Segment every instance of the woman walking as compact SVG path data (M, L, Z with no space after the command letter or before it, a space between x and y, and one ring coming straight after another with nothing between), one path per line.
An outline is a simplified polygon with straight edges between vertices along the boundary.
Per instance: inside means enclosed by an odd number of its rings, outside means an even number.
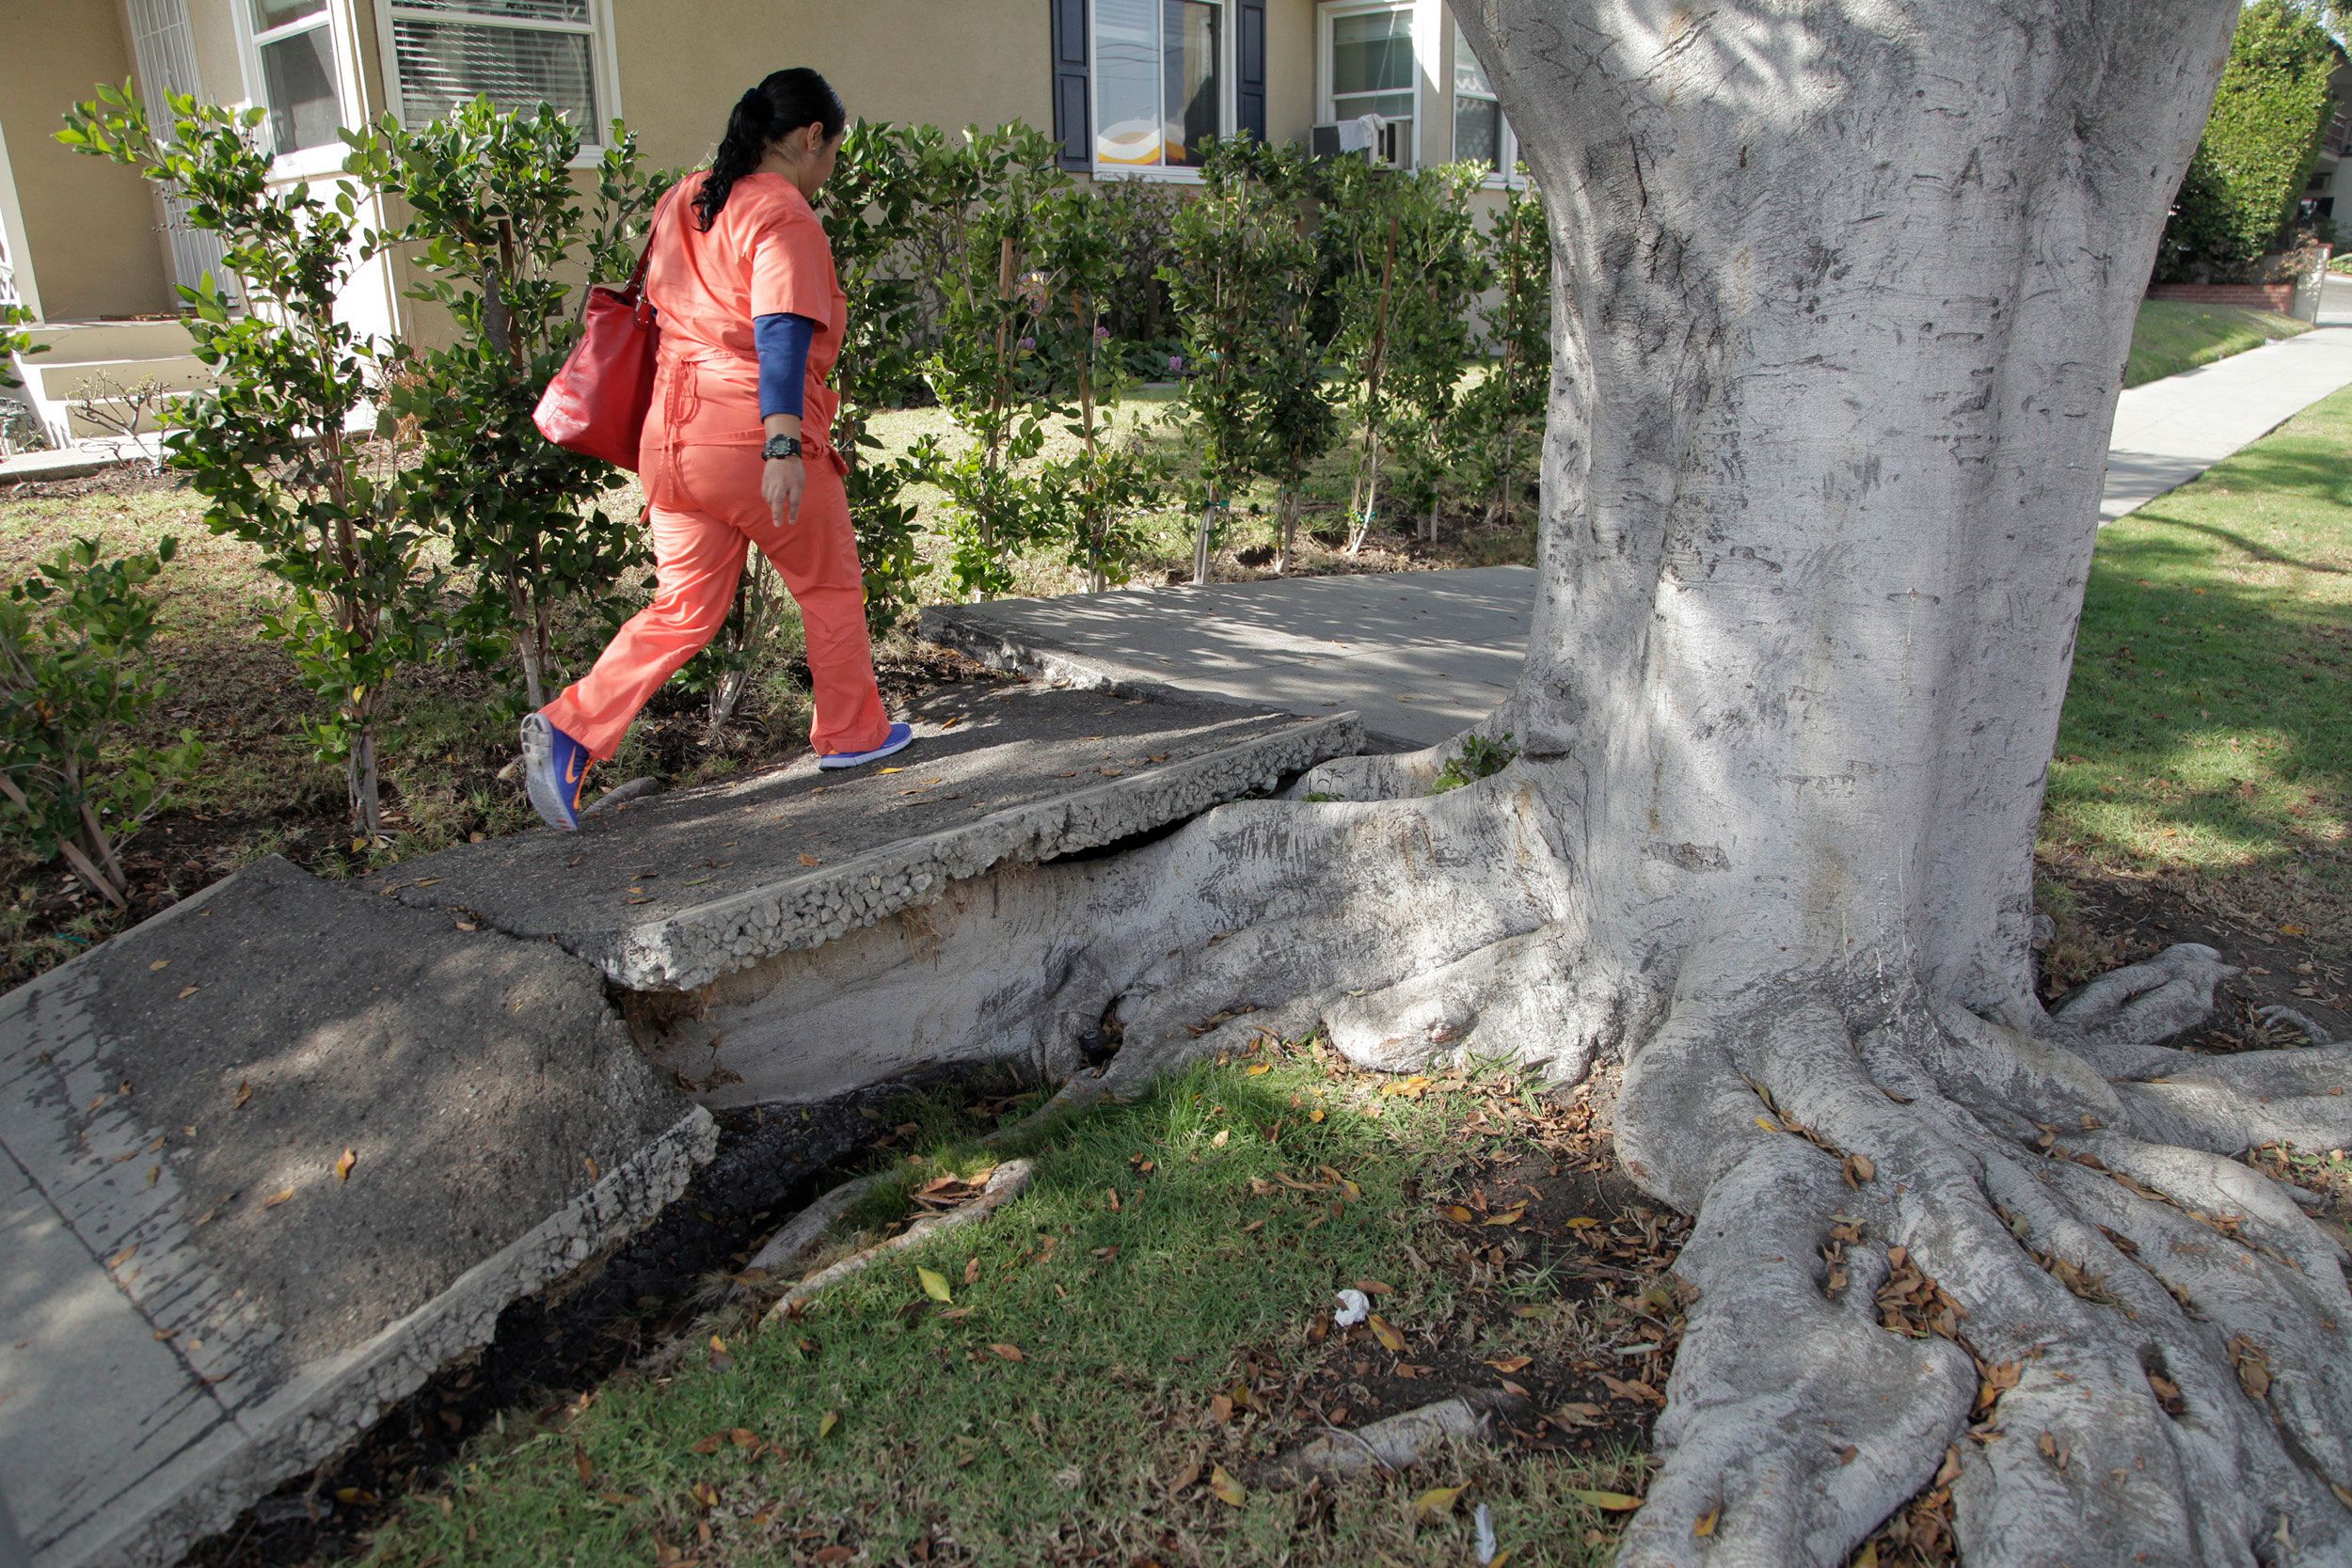
M826 383L842 344L847 314L827 237L809 202L833 171L847 119L841 101L818 71L800 67L772 73L739 100L709 169L688 176L655 213L644 288L660 319L659 366L640 458L657 563L657 596L621 629L586 676L522 723L524 765L531 802L549 827L574 832L588 767L613 755L634 718L658 689L717 634L734 600L749 546L772 561L801 610L815 700L811 739L824 768L857 767L904 749L913 734L885 714L873 673L860 568L842 481L848 466L828 436L839 400Z

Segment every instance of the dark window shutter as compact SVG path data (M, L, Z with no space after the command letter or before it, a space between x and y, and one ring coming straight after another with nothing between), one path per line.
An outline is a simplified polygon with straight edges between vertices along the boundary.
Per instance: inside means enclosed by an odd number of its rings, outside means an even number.
M1262 142L1267 138L1265 34L1265 0L1240 0L1237 8L1237 50L1238 65L1236 133L1247 132Z
M1054 134L1060 147L1059 163L1064 169L1083 172L1091 167L1088 16L1089 0L1051 0Z

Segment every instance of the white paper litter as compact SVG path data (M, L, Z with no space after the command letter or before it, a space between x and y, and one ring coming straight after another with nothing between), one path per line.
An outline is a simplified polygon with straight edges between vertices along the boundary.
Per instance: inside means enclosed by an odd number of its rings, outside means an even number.
M1334 1313L1334 1323L1338 1327L1346 1328L1364 1323L1370 1315L1371 1304L1365 1292L1353 1289L1346 1289L1336 1292L1340 1307Z

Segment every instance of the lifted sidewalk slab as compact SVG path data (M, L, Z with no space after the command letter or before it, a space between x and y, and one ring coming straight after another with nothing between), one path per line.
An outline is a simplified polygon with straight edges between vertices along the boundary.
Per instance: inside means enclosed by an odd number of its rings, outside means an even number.
M1537 577L1531 567L1495 567L1274 579L1203 587L1133 589L1095 594L930 607L923 614L923 635L995 667L1117 690L1171 689L1316 715L1353 710L1376 745L1394 750L1439 744L1484 718L1505 697L1523 665Z
M167 1563L280 1481L322 1462L454 1355L487 1341L506 1305L564 1275L657 1214L715 1147L715 1124L635 1050L596 972L547 944L519 942L318 880L273 858L1 999L0 1005L0 1492L42 1568Z
M1008 863L1044 863L1163 829L1362 746L1362 732L1351 714L1311 720L1191 699L1160 701L1031 684L940 692L915 714L917 743L884 765L825 773L810 759L755 778L637 800L584 820L579 834L532 832L408 862L362 884L407 904L451 911L518 937L550 938L633 992L689 992L787 952L807 949L943 896L949 885Z

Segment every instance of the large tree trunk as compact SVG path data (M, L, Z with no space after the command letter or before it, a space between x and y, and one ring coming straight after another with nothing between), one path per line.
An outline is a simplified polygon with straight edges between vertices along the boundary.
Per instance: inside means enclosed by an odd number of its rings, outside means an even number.
M1629 1563L1834 1564L1906 1497L1944 1473L1973 1564L2352 1562L2352 1306L2341 1242L2236 1154L2272 1138L2322 1148L2352 1142L2352 1057L2324 1050L2197 1055L2161 1043L2203 1016L2221 968L2211 950L2184 946L2043 1011L2028 952L2032 846L2092 546L2106 443L2137 297L2224 57L2233 0L1462 0L1454 8L1492 76L1547 198L1557 256L1553 409L1545 451L1540 591L1523 677L1483 731L1521 750L1501 775L1427 798L1444 752L1326 765L1282 800L1232 805L1134 855L1041 872L961 937L926 934L921 984L989 1000L990 1022L1065 1063L1106 1015L1124 1041L1109 1070L1065 1094L1124 1090L1186 1056L1311 1028L1368 1067L1506 1054L1568 1082L1606 1058L1625 1065L1618 1145L1634 1179L1698 1219L1679 1266L1697 1293L1658 1433L1664 1461L1625 1545ZM1927 1326L1917 1337L1883 1328L1878 1296L1891 1283Z

